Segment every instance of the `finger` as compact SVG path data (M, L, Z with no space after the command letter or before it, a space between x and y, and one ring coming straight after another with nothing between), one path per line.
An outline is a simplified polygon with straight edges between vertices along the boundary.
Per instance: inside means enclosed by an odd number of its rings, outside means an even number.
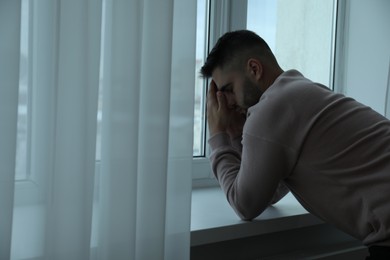
M208 94L215 97L215 95L217 91L218 90L216 85L214 81L215 80L212 80L209 85L209 87Z
M210 84L210 88L216 93L218 90L217 86L214 80L211 80Z
M219 107L220 110L224 110L227 109L227 101L226 96L222 93L224 92L219 91L218 90L216 94Z
M216 92L217 92L217 88L215 82L212 80L210 83L208 92L207 97L207 103L211 105L212 104L213 104L217 103Z

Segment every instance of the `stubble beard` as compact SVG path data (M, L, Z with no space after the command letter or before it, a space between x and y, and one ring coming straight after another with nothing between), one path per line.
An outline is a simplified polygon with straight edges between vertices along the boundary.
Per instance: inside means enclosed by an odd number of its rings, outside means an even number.
M255 84L247 78L246 77L244 82L243 89L243 94L242 107L243 109L247 109L258 103L260 98L262 94L262 92L256 84Z

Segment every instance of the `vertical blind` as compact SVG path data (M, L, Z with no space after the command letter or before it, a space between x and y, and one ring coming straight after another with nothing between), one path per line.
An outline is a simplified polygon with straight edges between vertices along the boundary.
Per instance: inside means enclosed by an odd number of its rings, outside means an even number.
M14 192L14 179L16 144L17 111L19 68L19 62L18 58L19 54L18 42L20 41L20 3L17 1L2 1L0 11L0 34L1 38L0 43L0 134L0 207L1 211L0 224L0 259L7 259L9 255L10 241L12 229L12 216Z
M0 259L188 259L190 243L190 213L194 90L196 1L184 0L154 1L150 0L42 0L29 2L29 72L30 116L29 139L29 177L15 183L16 145L20 48L21 1L5 0L0 3L0 150ZM102 119L101 146L96 146L99 90L102 94ZM100 161L96 161L96 147L100 147Z

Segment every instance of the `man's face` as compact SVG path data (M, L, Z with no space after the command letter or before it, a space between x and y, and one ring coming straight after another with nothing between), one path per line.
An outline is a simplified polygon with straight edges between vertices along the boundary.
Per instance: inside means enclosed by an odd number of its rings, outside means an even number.
M230 108L241 109L245 110L250 107L256 104L259 100L262 94L262 92L259 87L253 79L243 71L232 70L228 72L216 67L212 74L212 78L216 85L219 91L223 92L228 101L228 105Z

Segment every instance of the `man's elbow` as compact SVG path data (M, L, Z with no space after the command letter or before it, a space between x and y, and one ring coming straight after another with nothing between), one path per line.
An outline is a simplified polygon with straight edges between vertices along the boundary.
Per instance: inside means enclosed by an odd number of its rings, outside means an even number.
M234 207L236 213L242 220L246 221L250 221L252 220L261 214L263 210L257 209L256 208L244 207L243 207L238 206Z
M251 221L258 216L252 215L246 215L238 214L241 220L246 221Z
M233 208L236 213L242 220L249 221L255 218L261 214L266 208L268 205L267 203L263 203L259 201L255 201L250 198L247 196L243 196L243 194L238 194L232 190L231 190L230 194L229 192L228 200L230 204Z

